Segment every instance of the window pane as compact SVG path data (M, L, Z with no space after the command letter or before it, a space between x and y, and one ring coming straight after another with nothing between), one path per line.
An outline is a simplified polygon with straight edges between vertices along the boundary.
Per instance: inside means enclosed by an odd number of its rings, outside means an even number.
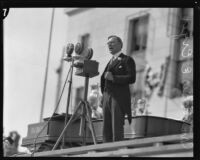
M89 47L89 34L86 34L81 37L81 41L83 45L84 49Z
M80 87L76 89L75 103L75 109L79 103L83 98L84 94L83 96L84 92L84 87Z
M148 23L148 16L149 15L145 16L132 20L130 23L132 30L131 32L132 36L130 46L131 44L130 51L132 52L137 51L141 51L146 49L147 39Z

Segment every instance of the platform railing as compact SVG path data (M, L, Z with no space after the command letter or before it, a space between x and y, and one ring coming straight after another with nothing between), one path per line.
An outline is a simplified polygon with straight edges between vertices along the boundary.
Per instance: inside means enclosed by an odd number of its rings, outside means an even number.
M19 155L17 156L20 157L28 157L32 156L37 157L142 157L163 157L161 156L168 157L193 157L193 133L183 133L185 134L181 134L162 136L157 137L139 138L133 139L115 142L109 143L104 143L93 145L84 146L64 149L50 151L38 152L34 153L34 155L29 154Z

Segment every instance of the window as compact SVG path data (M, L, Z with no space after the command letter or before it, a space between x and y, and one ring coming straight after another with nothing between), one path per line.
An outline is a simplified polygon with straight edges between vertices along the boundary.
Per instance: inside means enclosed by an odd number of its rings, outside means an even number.
M89 48L90 48L90 34L88 33L80 35L79 34L78 41L79 42L82 44L83 48L81 55L82 53L82 56L85 56L86 52L87 54L86 49Z
M90 35L89 34L85 34L81 36L81 42L83 46L84 50L90 46L90 42L89 41L90 39Z
M75 108L76 108L81 100L83 100L83 95L84 97L83 93L84 95L84 87L82 86L77 88L76 89L75 102Z
M148 27L148 23L149 15L147 15L131 20L129 25L130 29L129 32L130 30L130 38L129 36L130 42L130 53L132 53L140 51L144 51L146 49L147 45L147 37Z
M182 18L180 22L180 31L179 33L187 35L179 38L179 48L180 49L179 54L177 65L178 72L176 80L176 85L181 91L183 94L183 85L186 81L190 81L192 86L193 80L193 48L192 23L192 9L189 9L186 8L182 9Z
M186 85L189 85L190 91L188 92L192 93L193 91L193 34L192 36L193 30L193 9L183 8L180 13L181 17L179 21L179 28L176 33L180 36L176 39L175 44L177 49L174 50L174 54L176 58L175 64L173 69L175 72L171 76L175 78L173 79L169 94L170 98L173 98L181 96L181 95L186 93L184 89Z
M146 63L144 51L146 50L147 46L147 42L148 26L149 14L147 13L145 13L141 16L137 17L130 19L129 18L128 25L128 36L127 34L128 42L127 51L130 56L135 56L132 54L143 53L136 56L134 58L136 62L137 73L136 74L136 81L134 85L134 89L132 86L132 96L136 98L135 99L141 98L143 97L145 93L144 89L144 81L145 67L144 67Z
M144 76L145 72L144 71L146 70L142 69L138 71L137 70L136 77L136 81L134 85L130 85L130 86L132 97L136 97L136 99L142 98L144 95Z

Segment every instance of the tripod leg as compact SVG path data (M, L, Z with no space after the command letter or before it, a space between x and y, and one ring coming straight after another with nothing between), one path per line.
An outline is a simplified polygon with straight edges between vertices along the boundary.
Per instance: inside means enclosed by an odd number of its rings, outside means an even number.
M79 136L82 136L83 134L85 123L85 118L84 117L85 113L85 109L84 108L86 107L82 106L82 111L80 123ZM84 103L83 104L84 106Z
M87 114L88 124L89 122L89 127L91 131L93 139L94 144L96 144L96 137L93 124L92 121L90 112L88 103L86 102L85 101L85 106Z
M83 103L82 110L82 115L81 119L80 124L79 136L82 136L82 141L83 143L81 144L85 145L86 143L86 113L87 115L85 107L85 103Z
M76 114L81 106L82 102L84 105L83 101L81 101L76 109L68 122L64 128L61 134L56 142L56 143L53 148L52 150L55 150L63 136L67 128L71 123L72 121L78 118L78 115L76 118Z

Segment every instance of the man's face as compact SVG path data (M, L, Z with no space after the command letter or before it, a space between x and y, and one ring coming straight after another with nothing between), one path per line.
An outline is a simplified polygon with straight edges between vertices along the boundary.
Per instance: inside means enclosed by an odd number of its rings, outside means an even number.
M113 37L109 39L107 43L108 47L109 50L112 55L113 55L121 50L121 43L114 37Z

